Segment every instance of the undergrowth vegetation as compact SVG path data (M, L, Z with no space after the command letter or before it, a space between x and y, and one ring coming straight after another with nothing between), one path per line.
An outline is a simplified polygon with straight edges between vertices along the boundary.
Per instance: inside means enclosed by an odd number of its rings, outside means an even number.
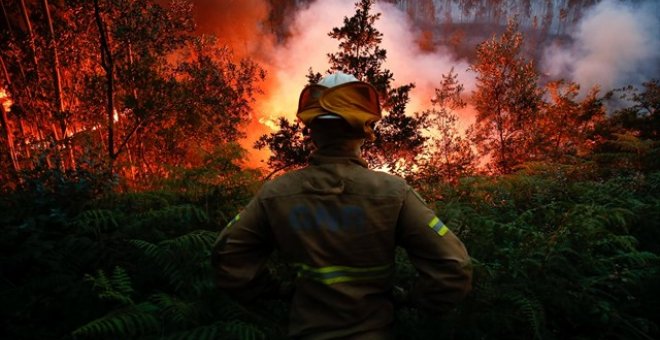
M86 174L49 172L40 174L56 184L5 194L0 198L2 233L2 319L3 339L60 338L87 339L276 339L285 337L288 301L268 300L242 306L215 288L209 258L211 246L219 231L250 198L259 185L258 177L215 164L208 167L222 173L222 181L211 182L219 173L197 170L174 178L172 183L159 183L161 190L110 193L103 187L117 185L110 179L92 181ZM400 339L448 338L453 339L650 339L658 336L660 269L660 172L621 172L615 176L604 176L574 165L532 164L515 174L497 177L467 177L453 184L424 185L421 194L438 199L432 204L451 229L463 239L475 262L474 288L468 299L449 315L435 316L402 305L396 313L396 332ZM397 288L404 293L416 277L403 251L398 255ZM274 258L270 269L279 277L288 280L287 265Z

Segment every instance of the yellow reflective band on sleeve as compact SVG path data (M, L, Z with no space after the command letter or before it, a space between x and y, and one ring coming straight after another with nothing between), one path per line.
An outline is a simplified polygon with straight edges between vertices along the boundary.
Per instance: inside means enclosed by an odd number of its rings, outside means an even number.
M230 227L238 221L240 220L240 214L237 214L226 226L226 228L229 228Z
M305 264L297 264L299 268L298 276L304 278L316 281L328 285L345 282L361 281L366 280L382 279L387 277L392 274L393 265L391 264L381 266L367 267L330 266L322 267L312 267Z
M443 222L439 220L439 219L436 215L428 224L428 226L441 236L444 236L449 230Z

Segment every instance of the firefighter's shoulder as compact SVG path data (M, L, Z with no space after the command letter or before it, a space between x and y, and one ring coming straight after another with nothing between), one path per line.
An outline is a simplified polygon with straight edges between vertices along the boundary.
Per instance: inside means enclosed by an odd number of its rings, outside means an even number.
M262 186L260 190L259 196L263 198L269 198L296 194L301 192L300 184L305 176L303 173L305 169L299 169L297 170L289 171L265 182Z
M360 189L366 192L378 193L378 195L387 196L395 196L399 197L405 195L408 185L404 179L398 176L387 173L386 172L361 168L354 178Z

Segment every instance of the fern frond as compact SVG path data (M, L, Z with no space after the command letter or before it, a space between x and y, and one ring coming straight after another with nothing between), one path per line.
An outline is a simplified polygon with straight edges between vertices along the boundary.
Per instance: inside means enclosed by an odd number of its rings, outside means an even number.
M266 339L266 334L255 325L239 321L230 321L228 322L216 322L216 323L195 328L169 336L165 339L172 340L183 340L187 339L204 340L222 339L227 340L259 340Z
M111 281L113 286L116 291L126 296L129 296L134 293L131 280L125 270L125 269L117 265L114 269Z
M156 306L150 303L143 303L138 305L132 306L114 311L107 315L90 322L73 331L72 334L75 338L125 338L156 333L161 327L161 323L159 319L155 314L157 310Z
M172 322L180 326L185 326L190 324L197 319L197 308L194 303L186 301L174 296L161 292L149 296L149 300L159 308L162 315L165 320Z
M162 253L157 245L154 244L146 241L140 240L128 240L127 242L130 244L143 251L144 254L148 257L152 259L156 259L163 255L162 254Z
M542 339L542 329L545 317L544 316L543 308L540 302L534 297L530 295L524 295L520 293L512 292L504 295L505 297L514 303L519 309L525 317L534 335L534 339Z
M205 230L198 230L183 235L174 239L163 241L161 245L165 246L172 250L172 251L184 254L197 253L203 252L204 256L210 255L210 250L217 237L217 233Z
M164 231L169 230L180 230L206 223L210 220L207 214L200 208L191 204L181 204L183 205L170 206L157 210L151 210L147 212L135 215L130 224L126 224L123 228L129 235L138 236L144 235L145 231L160 234Z
M178 291L185 291L199 293L213 288L212 271L208 262L211 247L218 233L202 230L198 230L178 237L173 239L162 241L156 245L142 240L130 240L129 243L141 249L146 256L159 268L163 276L172 284L174 289Z
M131 305L134 303L131 296L134 292L130 278L123 268L116 266L110 279L103 270L97 270L97 276L85 275L85 280L93 283L93 287L101 300L118 302L123 305Z
M123 215L117 211L102 209L95 210L87 210L78 215L70 224L78 231L83 234L90 233L96 234L114 229L116 229L119 225L118 221L122 219Z

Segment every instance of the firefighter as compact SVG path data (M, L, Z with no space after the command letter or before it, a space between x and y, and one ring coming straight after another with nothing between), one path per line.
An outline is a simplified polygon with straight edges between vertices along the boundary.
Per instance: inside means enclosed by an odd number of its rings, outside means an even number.
M362 143L373 135L372 125L381 118L378 96L374 87L350 75L339 72L323 77L318 84L307 86L300 95L297 117L308 127L316 149L312 152L308 167L287 173L264 184L259 193L222 231L214 246L212 257L219 287L241 301L250 301L262 295L273 294L278 289L266 269L266 260L275 248L285 260L297 268L289 318L289 336L298 339L392 339L393 306L392 295L396 246L403 247L419 274L415 285L408 296L411 304L434 315L445 313L465 296L471 285L470 259L463 244L403 179L386 173L369 170L361 152Z

